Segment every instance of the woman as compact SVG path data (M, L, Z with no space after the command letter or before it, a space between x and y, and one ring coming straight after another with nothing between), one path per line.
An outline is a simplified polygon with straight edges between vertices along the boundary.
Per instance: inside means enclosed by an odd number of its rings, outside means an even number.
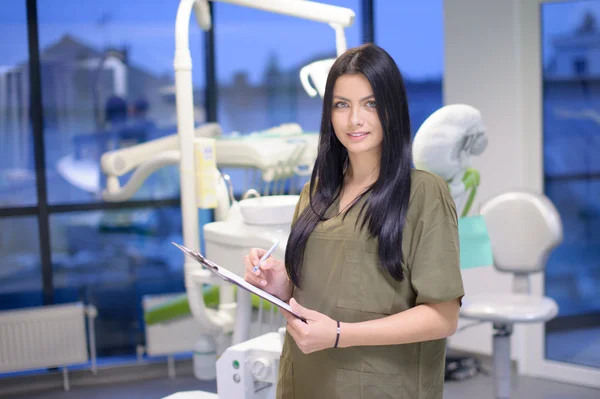
M324 398L390 398L433 399L442 398L446 338L455 332L463 289L459 265L459 248L456 209L445 182L437 176L411 168L411 135L406 93L401 75L393 59L382 49L371 43L348 51L336 60L328 76L324 98L319 150L311 180L301 192L288 241L284 263L271 257L253 274L252 269L264 253L264 249L253 249L245 259L245 279L289 303L295 312L306 319L306 323L286 312L287 332L280 363L277 397L287 399Z

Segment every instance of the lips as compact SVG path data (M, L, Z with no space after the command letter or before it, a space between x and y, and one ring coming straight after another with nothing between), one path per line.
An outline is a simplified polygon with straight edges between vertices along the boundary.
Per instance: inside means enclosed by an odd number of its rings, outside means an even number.
M347 133L347 135L351 140L355 141L359 141L365 138L369 133L370 132L365 132L361 131L359 132L355 132Z

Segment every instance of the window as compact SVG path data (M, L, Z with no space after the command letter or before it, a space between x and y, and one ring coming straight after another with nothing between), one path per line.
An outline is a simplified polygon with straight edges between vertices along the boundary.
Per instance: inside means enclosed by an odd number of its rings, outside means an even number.
M0 34L3 39L0 43L0 207L8 207L34 205L37 201L33 146L33 139L30 122L28 75L29 71L26 10L24 1L13 1L3 4L0 19Z
M375 23L375 42L389 53L394 58L404 78L407 91L413 136L427 117L443 106L442 82L443 76L443 0L404 1L386 0L377 0L374 5Z
M42 305L42 284L37 221L36 217L5 217L0 219L0 310L5 310Z
M0 36L11 40L0 40L0 208L10 208L34 206L37 204L37 195L32 131L30 121L30 108L28 92L29 57L25 1L13 1L4 5L0 18ZM0 310L6 310L41 305L43 300L38 224L35 216L13 216L0 217Z
M55 303L63 303L81 301L95 306L99 311L95 324L98 356L131 355L136 353L136 346L144 344L144 325L141 304L143 295L185 292L182 253L169 242L181 242L181 216L179 207L160 207L139 209L81 212L53 215L50 220Z
M51 260L54 303L80 301L97 307L96 337L99 356L135 355L137 346L145 344L142 302L143 295L185 292L182 254L170 242L181 242L181 214L178 206L179 186L178 164L164 168L152 174L132 198L144 202L144 207L109 210L109 204L104 204L101 195L106 186L106 179L99 167L100 157L108 151L142 143L177 132L173 65L175 41L174 37L177 3L152 1L142 4L121 1L87 2L70 0L61 2L38 2L40 64L43 103L46 174L48 190ZM190 48L194 62L193 77L197 123L204 123L204 62L203 33L193 20L190 29ZM127 175L120 178L121 186L129 179ZM200 221L210 219L205 212ZM88 206L91 210L75 211Z
M45 126L46 168L49 203L54 204L92 202L101 202L101 191L106 187L105 178L99 167L99 159L105 152L176 133L176 119L173 64L175 43L174 34L177 3L153 1L143 3L118 1L86 2L68 0L60 3L50 1L38 3L40 53ZM177 198L179 190L178 168L173 166L154 174L136 195L135 199L154 199ZM203 33L194 21L190 29L190 47L194 61L193 76L198 124L204 121L203 94L204 80ZM125 175L121 180L121 185L129 178Z
M216 63L218 90L218 120L226 135L248 133L265 130L278 125L291 122L299 124L305 132L317 133L320 127L322 103L320 96L310 97L303 88L299 76L301 68L315 61L336 57L335 36L334 30L326 24L224 3L215 3L215 29ZM353 25L345 30L348 48L360 45L362 41L360 1L320 1L352 9L356 15ZM243 171L237 170L223 170L231 175L235 191L238 195L248 188Z
M600 0L544 3L541 7L543 52L543 120L545 192L556 206L562 219L564 234L563 242L550 256L545 274L545 293L557 301L560 315L546 325L546 359L600 368L600 351L591 349L600 328L600 300L597 294L600 289L600 191L600 87L600 48L599 44L600 32L595 21L600 17Z

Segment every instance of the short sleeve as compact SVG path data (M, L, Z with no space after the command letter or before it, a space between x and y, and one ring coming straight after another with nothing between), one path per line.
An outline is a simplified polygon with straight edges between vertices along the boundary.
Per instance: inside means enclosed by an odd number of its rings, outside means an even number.
M419 228L415 230L414 240L419 240L414 247L415 251L411 266L411 283L416 295L416 305L430 303L439 303L449 301L457 298L461 299L464 294L464 290L460 268L460 260L458 226L455 204L446 187L439 187L436 191L435 199L430 200L420 216Z

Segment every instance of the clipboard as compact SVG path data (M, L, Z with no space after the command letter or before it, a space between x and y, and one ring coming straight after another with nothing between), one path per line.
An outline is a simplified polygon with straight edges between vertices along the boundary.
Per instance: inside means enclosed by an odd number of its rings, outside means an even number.
M241 277L207 259L199 253L176 243L172 242L172 244L204 266L209 270L224 280L248 291L289 312L296 317L306 323L306 319L296 314L291 308L289 304L284 302L278 298L267 292L249 283Z

